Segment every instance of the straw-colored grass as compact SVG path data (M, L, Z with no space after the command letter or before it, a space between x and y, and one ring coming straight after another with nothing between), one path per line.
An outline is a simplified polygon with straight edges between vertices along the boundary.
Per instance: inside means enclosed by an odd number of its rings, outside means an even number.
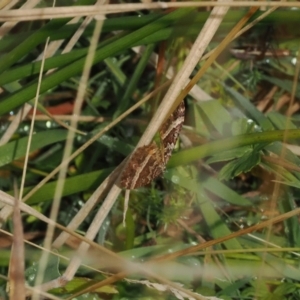
M23 5L1 1L0 78L1 89L0 112L1 124L0 157L1 293L11 299L47 299L73 299L82 296L96 299L151 299L157 298L184 299L299 299L299 259L298 190L300 186L299 165L299 65L299 2L256 2L250 1L119 3L110 4L103 1L80 0L74 5L59 7L60 3L47 7L37 1L27 1ZM153 138L163 150L158 130L182 100L186 104L185 124L172 156L163 175L147 186L131 191L123 228L124 192L119 182L122 171L135 149L150 144Z

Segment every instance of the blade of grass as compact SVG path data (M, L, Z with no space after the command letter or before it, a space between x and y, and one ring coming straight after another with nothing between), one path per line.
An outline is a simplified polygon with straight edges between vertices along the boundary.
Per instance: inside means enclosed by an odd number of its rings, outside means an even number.
M223 199L229 203L234 205L245 206L249 206L253 205L252 202L245 198L240 195L215 178L213 177L207 177L207 178L201 181L203 185L204 188L208 190L212 193Z
M14 231L13 234L13 242L11 251L10 264L10 270L9 274L10 280L10 299L15 300L20 300L25 299L25 278L24 273L25 265L24 260L25 262L24 239L23 228L21 215L19 207L19 202L17 194L16 195L13 216ZM15 181L15 193L17 190L17 185Z
M27 38L27 39L20 43L8 53L1 58L0 67L0 74L6 70L16 62L26 55L32 52L30 51L38 45L46 41L47 37L48 37L50 32L57 31L70 20L67 18L64 19L57 19L49 21L45 26L38 30L33 32L33 34ZM92 4L92 0L79 0L76 5Z
M216 211L214 205L209 198L205 191L200 189L197 193L198 204L207 225L212 237L215 239L217 239L232 233L220 217L220 216ZM227 249L240 249L242 248L241 244L237 241L238 240L234 238L223 242Z
M300 130L280 130L276 131L273 131L267 131L259 133L252 133L246 134L211 142L206 144L182 151L173 155L168 163L168 167L173 167L184 164L187 164L193 161L227 150L234 148L253 144L262 143L270 143L276 141L281 141L284 139L291 140L300 139Z
M131 77L127 85L127 87L118 107L114 114L114 118L118 117L122 112L126 110L129 104L130 98L132 94L136 88L137 84L140 79L142 74L148 63L150 57L154 49L154 45L150 45L148 46L147 46L138 64L135 69L134 73Z
M65 196L87 191L92 189L96 187L111 173L112 169L104 169L97 171L88 173L81 175L71 177L66 179L63 191L63 196ZM54 181L46 184L32 196L27 200L29 205L37 204L42 202L52 200L53 198L57 182L58 181ZM33 188L31 187L26 187L24 190L24 196Z
M142 38L158 30L164 26L164 23L169 25L173 22L175 22L181 17L185 16L191 12L193 8L189 9L180 9L172 12L160 18L159 22L155 21L134 32L127 35L110 44L105 46L96 52L95 55L93 64L99 63L99 62L108 57L117 53L125 48L131 47L136 42ZM40 92L43 93L50 89L55 87L66 80L81 72L84 64L85 58L82 58L70 65L44 78L41 87ZM4 98L0 104L0 111L2 115L21 105L27 101L33 98L36 90L37 83L36 82L26 85L22 90Z
M10 163L15 160L24 156L26 152L26 149L28 141L28 137L24 137L19 139L12 141L0 147L0 167ZM67 135L67 130L48 130L37 133L33 135L31 146L31 152L45 146L65 140Z
M129 16L122 16L108 19L104 21L103 32L109 32L123 30L135 30L144 26L161 14L160 12L155 12L148 15L141 15L141 14ZM282 23L290 28L297 28L300 21L298 11L288 11L278 10L273 12L258 23L256 26L264 28L264 26L272 24L276 21L276 24L282 24ZM22 42L35 32L33 31L26 31L28 32L16 33L4 37L0 42L0 51L4 53L14 48L18 44ZM59 31L49 32L49 36L52 41L63 39L68 39L78 28L82 24L66 24ZM239 9L241 10L230 10L224 18L220 29L225 32L228 32L228 28L233 26L245 14L245 10ZM204 12L198 11L196 19L192 23L185 23L186 27L182 29L185 31L193 26L197 28L203 25L203 24L209 15L209 12ZM93 24L90 24L87 28L84 34L85 37L89 37L93 30ZM257 12L257 17L261 16L264 12L261 11ZM175 33L180 28L176 28ZM170 38L169 34L166 38Z
M241 94L230 87L223 85L225 89L228 93L232 95L233 99L233 100L237 105L238 107L242 108L242 111L245 110L250 118L254 119L264 130L271 130L274 128L272 124L268 118L264 116L264 114L259 111L250 101L250 100L246 98Z

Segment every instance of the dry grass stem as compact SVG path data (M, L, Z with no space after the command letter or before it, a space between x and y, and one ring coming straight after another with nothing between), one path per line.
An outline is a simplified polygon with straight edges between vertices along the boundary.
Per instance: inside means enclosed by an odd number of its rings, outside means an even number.
M71 122L71 128L77 128L78 121L78 117L80 114L82 105L84 100L84 96L93 60L97 45L98 40L101 32L103 22L99 21L96 24L93 35L91 41L90 48L86 60L84 68L80 82L77 96L75 100L73 115ZM61 168L59 174L58 179L58 183L56 187L55 193L51 208L50 217L52 220L56 220L58 213L62 195L66 176L67 172L67 164L65 164L64 168ZM75 131L69 131L68 134L62 160L65 161L70 157L72 151L75 135ZM43 276L45 272L48 260L49 254L48 252L44 252L40 260L40 264L39 271L37 277L36 285L39 286L43 281ZM50 249L53 239L55 226L48 224L47 231L45 239L44 246L46 249ZM39 296L33 294L32 298L35 300Z
M74 152L68 159L64 161L51 172L30 191L26 195L23 199L24 203L38 190L54 176L59 172L60 168L62 168L66 165L82 152L99 138L131 113L162 90L168 86L170 82L167 82L158 88L154 91L150 93L121 115L108 125L102 130L83 145ZM7 219L11 214L11 209L9 206L5 206L0 212L0 220L3 220L0 223L0 227Z
M13 21L10 21L3 23L0 28L0 39L8 33L12 29L18 24L18 21L12 22ZM22 11L23 9L27 9L35 7L40 1L41 0L29 0L25 2L18 10ZM1 10L3 11L7 11L12 7L17 4L18 1L10 1L10 2L6 7Z
M14 230L13 231L13 243L11 248L11 252L9 270L9 289L10 299L15 300L20 300L25 299L25 256L23 227L22 220L19 208L19 203L17 190L17 186L16 181L14 185L15 187L15 201L13 217Z
M20 210L39 219L47 224L50 224L57 227L59 229L63 231L65 231L70 235L89 244L94 248L99 251L104 253L116 260L120 261L121 265L125 263L125 260L123 259L113 252L94 242L89 239L88 239L61 225L57 223L51 219L36 211L36 210L22 202L19 203L20 209ZM0 196L1 202L5 203L5 204L10 206L14 206L14 197L10 196L0 190Z
M300 214L300 208L297 208L292 211L285 213L255 225L232 233L226 236L206 242L206 243L201 244L170 254L165 255L158 258L158 260L171 260L181 256L190 254L200 250L223 242L246 234L252 232L262 229L287 219L293 216Z
M149 144L157 131L168 114L176 99L178 94L180 93L193 70L203 54L208 45L221 23L223 18L228 10L228 8L221 7L219 8L214 8L211 13L211 17L208 19L192 47L181 69L175 77L170 87L160 105L157 111L150 122L144 134L141 138L137 146L138 147ZM118 186L114 185L108 194L100 210L94 219L86 235L86 237L93 239L98 231L114 203L119 195L121 190ZM88 249L89 245L85 244L82 244L79 249L79 255L73 259L65 273L64 277L68 280L72 279L80 265L82 254Z
M7 143L13 135L18 128L21 123L26 117L29 112L32 108L32 106L26 103L18 112L13 118L12 122L9 125L7 129L0 139L0 146L1 146Z
M214 8L211 13L210 16L203 26L201 31L194 43L182 67L176 75L169 89L165 95L162 101L153 117L150 122L145 132L141 138L137 146L138 147L149 144L160 127L163 122L171 111L172 107L180 103L175 103L177 97L185 86L185 82L188 80L190 75L198 63L200 59L221 23L223 18L228 10L228 8L224 7Z
M276 2L262 1L258 2L254 1L236 1L218 2L205 1L201 2L159 2L143 4L144 3L128 4L114 4L102 5L98 12L94 6L63 7L47 8L25 9L21 11L17 10L0 11L0 22L15 21L13 22L61 18L67 18L87 16L92 16L112 14L136 11L146 9L152 10L157 9L179 8L188 7L228 7L268 7L266 8L275 7L291 7L296 8L300 7L300 3L296 2Z
M65 18L73 18L68 24L82 22L78 29L68 41L63 40L55 41L48 45L49 37L47 40L44 51L39 55L33 55L36 61L42 59L32 116L31 113L32 107L26 102L16 116L5 116L0 119L6 122L12 120L0 141L0 147L8 142L26 118L31 120L31 124L21 182L19 200L15 199L7 193L0 190L0 227L4 226L0 233L6 234L3 239L12 249L9 274L9 278L3 278L10 283L10 299L23 299L30 296L34 300L44 297L51 299L58 299L58 297L44 293L51 289L64 286L74 278L80 267L84 267L105 278L93 285L88 284L63 297L67 299L72 299L81 295L92 292L98 293L98 288L112 284L123 279L131 283L144 285L151 288L158 289L164 287L161 291L173 293L175 297L202 300L220 299L206 297L189 290L174 282L177 277L192 276L194 281L214 278L223 279L232 285L232 278L240 280L244 274L240 275L240 267L234 264L241 258L245 260L253 259L253 266L248 263L244 264L254 276L258 276L258 281L265 282L264 278L275 278L279 281L274 272L281 267L280 263L287 263L285 270L294 269L297 277L295 264L299 256L299 247L282 247L286 245L291 246L298 246L296 240L299 234L298 229L294 229L299 219L300 208L295 208L298 203L294 197L282 200L279 205L279 197L290 197L281 195L283 184L293 186L299 185L300 180L295 172L299 172L300 168L287 154L287 148L300 156L299 146L285 144L286 140L280 143L261 148L255 152L254 146L262 144L260 136L266 137L267 141L277 138L276 133L271 132L256 133L252 136L240 133L243 144L253 142L253 152L246 150L253 156L257 154L259 162L253 166L263 169L264 174L256 177L244 168L240 173L228 172L225 167L219 167L218 155L226 157L227 153L223 154L218 147L224 142L227 148L231 146L230 141L235 138L234 129L239 133L238 125L246 132L249 119L255 120L254 124L263 131L271 130L262 125L264 118L269 122L275 124L275 119L278 114L282 117L274 127L274 131L285 123L285 129L292 125L298 126L295 120L288 117L299 111L300 104L295 101L298 95L297 87L300 70L300 54L293 54L293 61L297 61L293 81L289 79L292 90L285 89L270 80L266 89L260 84L269 76L258 72L256 74L252 69L248 72L253 76L250 89L239 74L246 74L236 70L244 65L237 61L238 54L260 55L269 49L251 51L234 47L235 53L230 44L233 40L240 36L278 8L282 7L295 9L300 8L300 3L295 1L238 1L226 0L194 2L156 2L144 1L137 3L107 4L107 0L99 0L94 5L33 8L41 1L37 0L30 0L18 9L10 9L19 2L13 1L7 5L6 1L1 2L0 6L6 5L0 12L0 20L3 24L0 29L0 37L4 50L6 41L1 38L13 28L19 28L19 22ZM188 107L187 122L192 130L185 129L182 135L185 140L180 144L182 149L187 145L191 145L191 148L175 154L171 159L168 166L173 167L183 162L185 158L196 160L206 156L209 148L213 153L208 161L186 168L168 169L165 175L166 179L178 184L177 191L174 187L178 203L173 204L173 195L165 195L165 186L154 195L153 191L161 182L152 186L153 190L139 190L132 193L130 197L141 197L146 194L144 205L148 205L148 198L154 197L164 209L169 205L177 205L178 210L185 206L185 213L177 212L173 213L176 219L169 221L172 216L167 212L163 211L158 221L157 215L154 223L152 216L156 203L151 204L146 216L141 220L135 214L138 208L130 215L128 214L128 226L124 232L120 229L118 240L123 245L118 248L114 244L111 249L126 250L131 249L139 243L144 247L140 240L153 239L164 234L163 238L183 237L185 232L194 242L187 247L181 243L185 247L172 248L172 251L166 251L156 248L154 253L151 248L147 257L143 251L141 263L126 259L101 245L93 241L101 229L101 227L119 198L122 191L119 182L123 170L136 149L149 144L158 137L158 131L170 114L184 99ZM101 69L103 61L102 53L96 56L98 60L91 72L98 43L101 37L101 45L117 40L114 36L115 32L105 27L105 31L102 37L101 35L103 22L108 14L122 14L127 16L126 12L135 12L145 10L154 10L153 16L156 17L155 10L159 10L163 13L175 9L185 7L206 7L211 10L209 15L204 24L199 25L198 33L195 25L188 30L188 37L197 35L195 42L189 49L180 49L183 38L174 39L169 45L164 39L159 46L159 55L150 52L155 48L140 46L131 49L141 55L141 58L135 69L132 63L138 62L139 57L135 56L131 62L130 60L132 53L127 46L125 56L120 55L120 61L114 66L105 61L108 70ZM114 170L93 192L91 196L80 185L79 189L70 183L82 180L81 175L67 182L64 187L68 173L75 170L80 174L81 170L78 166L87 160L88 164L81 169L94 171L99 160L103 169L111 165L112 160L114 166L120 162L120 157L129 151L121 148L120 153L116 160L111 159L119 142L118 138L113 137L113 147L109 148L108 155L102 160L103 144L110 145L101 140L101 145L95 144L92 160L88 156L88 150L79 157L76 157L136 109L156 95L158 103L160 95L164 95L158 107L149 123L143 120L138 125L147 125L146 129L140 138L134 151L123 160ZM81 52L68 55L65 62L61 62L64 71L59 73L61 80L69 90L74 90L74 83L80 78L80 83L74 104L72 115L62 115L63 112L70 113L71 104L65 102L56 106L55 100L59 99L60 103L74 98L73 91L63 97L61 91L64 86L58 88L57 95L55 88L51 96L45 99L45 103L50 100L50 105L55 105L49 111L57 112L61 115L51 115L48 110L38 103L43 76L45 58L50 58L57 54L58 62L60 54L69 52L76 46L81 51L89 42L90 45L81 76L74 78L82 67L80 59L73 64L72 59L77 59ZM46 165L41 170L35 167L43 160L53 154L54 150L48 151L34 161L28 170L27 165L29 160L30 146L34 130L34 123L38 120L52 120L69 130L66 139L64 130L57 130L57 139L60 143L54 147L61 146L60 133L65 141L65 148L59 152L60 165L53 169L53 161L49 160L52 164ZM57 174L56 185L56 190L52 189L54 193L54 199L51 203L50 218L47 217L24 202L31 198L40 188ZM24 243L31 245L34 249L32 253L42 252L36 276L35 288L26 287L24 277ZM47 227L43 247L39 246L31 241L45 233L41 230L27 233L23 233L22 220L20 212L28 214L46 223ZM154 82L155 87L159 81L158 77L171 79L149 94L116 119L111 118L109 113L115 109L114 105L118 104L118 112L129 106L132 99L137 99L153 86L150 82L153 75L153 68L157 75ZM75 142L75 133L85 135L94 124L83 124L84 132L78 130L79 122L105 122L110 124L100 124L101 130L83 145L78 148ZM62 277L58 271L51 278L58 277L43 284L50 255L54 256L66 262ZM76 202L72 202L72 211L64 215L59 213L60 204L64 194L69 195L72 200L74 194L78 190L83 191L85 196ZM229 20L231 31L224 33L227 28L228 24L223 25L224 17L232 7L244 8L245 16L233 25ZM227 180L226 174L231 181L237 180L243 187L248 187L247 176L254 177L260 180L265 175L268 179L263 179L265 186L259 185L243 190L240 186L235 190L221 180ZM201 262L201 267L181 264L175 274L174 269L178 262L172 261L185 256L193 256ZM30 76L18 79L14 83L21 89L24 82L31 89L33 84L32 78L37 77L35 69ZM35 186L24 198L25 177L30 178L32 171ZM137 142L138 136L132 126L129 131L124 132L120 130L122 138L129 137ZM138 78L142 74L152 64L151 73L146 73L147 85L140 88ZM64 255L57 254L50 249L61 249L64 244L70 247L71 251ZM14 234L9 233L5 223L13 213ZM263 188L268 189L268 208L256 198L263 197ZM119 45L113 43L115 58L119 55L123 40L118 41ZM119 96L125 90L123 101L111 100L111 94L117 92ZM236 103L227 106L221 101L240 101L238 105L243 106L244 110L236 110ZM149 280L141 281L132 281L124 277L141 275ZM259 8L268 9L252 22L248 23ZM15 65L22 64L23 56L16 62L12 58L6 65L12 65L12 72ZM76 230L81 226L85 226L84 220L89 223L82 235L77 234ZM92 176L89 176L83 186L95 186ZM125 45L132 45L131 36L122 36ZM49 61L48 68L61 66L55 59ZM206 224L210 231L207 236L202 226L199 231L199 222ZM56 74L54 74L45 80L44 92ZM199 143L199 153L203 150L204 154L193 153L193 145ZM255 99L259 99L259 104L246 102L249 95ZM266 282L266 286L273 292L276 288L274 283ZM181 66L177 75L173 66L175 61ZM203 75L204 90L200 88L197 83ZM62 80L73 75L70 71L77 69L69 83ZM140 224L142 229L138 231L141 236L137 238L133 236ZM255 198L261 206L253 207L251 201ZM33 145L36 149L39 146L38 137L33 140ZM276 233L284 231L282 238L285 242L280 241ZM260 91L259 97L252 92L256 86ZM276 257L274 265L269 264L269 257ZM227 115L218 123L217 117L223 113ZM216 184L220 184L216 193L210 185ZM4 78L5 83L11 78L20 78L12 73L8 79ZM25 63L29 65L32 59L25 55ZM214 142L215 138L226 136L226 139ZM220 57L217 64L216 60L222 52L224 56L228 54L227 58ZM202 60L201 67L195 76L191 79ZM225 198L222 194L222 186L228 193ZM166 230L166 224L175 224L176 230L171 226ZM87 27L92 21L95 26L91 37L92 26ZM256 119L256 114L263 117L261 123ZM162 57L171 57L168 65ZM89 99L86 106L83 105L86 94ZM227 250L219 248L215 249L213 245L224 246ZM69 167L70 162L76 158L73 168ZM54 161L57 166L58 153L55 153ZM266 47L270 47L271 41L264 41ZM256 56L252 62L251 68L257 63ZM67 216L66 221L59 221L61 216ZM194 175L200 173L200 167L202 173L194 181ZM38 108L44 115L35 115ZM236 160L238 165L238 158L234 157L227 166ZM100 81L111 73L113 77ZM120 224L115 222L112 225L119 229ZM95 116L80 116L85 113L91 115L95 112ZM181 67L182 58L187 53L187 56ZM3 95L11 91L3 88ZM209 45L212 50L204 55ZM184 98L189 93L193 100ZM133 72L133 77L127 76L127 72ZM213 143L202 146L207 141L214 141ZM202 190L198 193L192 194L197 188ZM103 237L103 232L99 233L99 241ZM47 21L40 21L32 24L47 23ZM158 26L155 20L152 31ZM196 213L191 209L197 206L198 211ZM45 74L49 74L57 69L51 69ZM143 112L147 112L148 106L142 108ZM173 123L169 133L176 128ZM59 82L59 75L52 84ZM227 137L227 129L233 137ZM53 184L48 184L45 189L51 188ZM75 30L75 26L70 26L70 31ZM211 95L205 92L211 88ZM70 120L70 126L63 123ZM95 180L101 180L93 173ZM96 117L103 112L104 117ZM221 292L215 291L218 298ZM221 169L220 178L216 176ZM38 200L47 202L48 198ZM65 227L58 223L69 224ZM243 216L239 219L230 217ZM107 85L113 83L112 89ZM42 175L46 177L39 182ZM270 150L273 145L276 151ZM226 48L231 50L225 54ZM47 176L46 175L49 170L53 170ZM125 255L132 254L129 250ZM150 22L145 29L150 28ZM187 190L193 184L190 192ZM6 238L12 236L12 241ZM253 285L251 280L247 285ZM34 95L31 90L30 98ZM241 121L242 125L234 122ZM228 98L232 92L232 99ZM288 183L289 175L292 179ZM291 66L288 72L292 73ZM240 95L235 97L234 92ZM67 45L62 49L63 43ZM58 235L54 233L57 228ZM237 260L231 264L232 259ZM214 101L201 103L208 100ZM11 142L8 146L15 145ZM191 153L191 158L186 155ZM166 31L173 28L165 28ZM282 130L279 137L282 138ZM185 182L192 178L191 182ZM185 202L179 204L179 200ZM208 201L211 208L208 209ZM229 206L223 206L223 202ZM98 210L94 212L96 205ZM186 217L188 221L182 221ZM213 221L217 226L213 227ZM258 243L257 249L254 243ZM292 275L290 281L294 281ZM272 101L277 104L271 105ZM278 174L282 171L287 173ZM218 46L213 49L214 44ZM128 82L128 89L125 88ZM293 50L288 50L290 54ZM270 55L268 50L268 60ZM257 138L257 142L252 141ZM297 161L297 157L292 158ZM20 163L16 167L20 168ZM40 207L44 207L44 202ZM292 283L296 286L296 281ZM166 184L163 180L162 185ZM77 150L72 153L73 149ZM70 65L66 65L70 61Z
M228 8L220 7L222 8L214 8L209 19L207 21L195 42L182 68L176 76L157 111L150 122L150 123L138 144L137 147L147 144L150 142L164 120L167 114L168 114L178 95L184 86L191 73L194 69L219 26L228 9ZM93 239L116 200L121 190L118 186L114 185L108 194L100 210L94 219L86 235L86 237ZM80 264L82 255L77 255L71 262L64 276L68 280L72 279ZM82 244L79 249L79 253L82 254L90 247L86 244Z

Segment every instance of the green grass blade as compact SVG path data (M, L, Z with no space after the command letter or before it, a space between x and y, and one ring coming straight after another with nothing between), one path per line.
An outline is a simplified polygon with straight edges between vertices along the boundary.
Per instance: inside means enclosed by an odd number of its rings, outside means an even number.
M184 164L187 164L193 161L224 151L234 148L239 147L245 146L253 144L264 143L270 143L276 141L282 141L283 139L290 140L300 139L300 130L275 130L273 131L269 131L258 133L251 133L237 136L216 141L211 142L203 145L182 151L173 155L168 163L168 167L173 167Z
M212 193L223 199L227 202L234 205L245 206L249 206L253 205L253 203L235 192L235 191L231 189L221 182L220 181L213 177L209 177L201 181L203 185L204 188L208 190Z
M64 188L61 196L66 196L86 191L96 188L109 174L113 169L105 169L80 175L71 177L66 179L64 184ZM57 180L46 184L42 187L26 201L30 205L37 204L45 201L49 201L53 199L57 183ZM26 187L24 190L24 195L26 195L33 187Z
M24 137L17 140L12 141L0 147L0 167L10 163L17 159L25 156L28 141L28 137ZM61 141L65 140L67 135L67 130L48 130L46 131L37 133L33 135L31 144L30 151L33 151L45 146Z
M135 70L128 83L127 87L118 107L115 113L114 114L114 118L116 118L117 117L127 109L129 104L130 98L135 90L139 80L140 80L142 74L148 64L149 60L150 57L153 52L155 45L150 45L148 46L147 46Z
M251 103L249 99L246 98L241 94L232 88L225 85L224 86L225 90L233 97L233 101L237 104L237 106L242 108L242 112L244 110L246 111L248 116L253 119L265 130L272 130L273 126L271 122L265 117L263 113L262 113Z
M11 66L18 61L23 57L29 53L38 45L45 41L48 35L48 32L52 32L58 30L65 24L68 22L68 19L57 19L51 21L39 30L34 33L24 41L17 46L4 56L1 58L0 67L0 74L6 70Z
M212 237L216 239L228 235L232 233L220 217L220 215L216 212L214 204L211 201L204 191L198 191L197 195L199 206L200 210L201 208L202 215L206 222ZM230 239L232 240L225 241L224 244L227 249L241 249L242 247L239 242L235 239Z
M0 68L0 73L4 72L7 69L22 58L30 53L32 49L33 49L38 45L46 41L46 40L49 35L49 33L57 31L70 20L66 18L64 19L55 19L50 21L40 29L33 32L27 39L20 43L5 55L1 57ZM79 0L76 5L92 4L92 1L88 0Z
M194 8L189 8L187 9L179 9L170 13L159 20L161 22L154 22L136 31L125 36L110 44L103 47L95 53L94 64L98 63L106 58L115 54L122 50L132 46L136 42L146 36L160 29L165 24L163 23L170 24L178 20L178 18L183 17L190 13ZM82 70L85 60L84 58L78 60L71 65L59 70L44 78L40 88L40 92L41 94L58 85L62 82L80 73ZM5 98L0 104L0 114L4 114L21 105L34 97L38 83L35 82L26 86L21 90Z

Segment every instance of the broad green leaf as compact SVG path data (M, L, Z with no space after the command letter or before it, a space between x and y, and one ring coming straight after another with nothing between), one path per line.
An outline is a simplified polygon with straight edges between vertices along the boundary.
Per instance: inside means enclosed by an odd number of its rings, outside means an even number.
M107 45L96 51L93 62L94 64L98 63L106 58L116 54L120 51L130 47L135 43L144 37L156 31L165 26L164 21L169 25L177 21L179 17L184 17L194 10L194 8L185 8L183 9L179 9L167 14L160 18L160 22L155 21L137 30L122 37L108 45ZM72 77L81 73L85 62L85 57L84 57L69 65L43 78L40 88L40 94L44 93L50 89L55 87L64 81ZM36 92L38 82L37 79L34 83L30 83L21 90L3 99L0 105L1 114L4 114L23 104L34 97Z
M233 121L231 125L231 131L233 136L254 132L255 127L255 123L250 119L246 119L245 117L241 117L240 119L234 120Z
M207 177L207 178L201 181L203 185L203 187L224 200L229 203L235 205L244 206L248 206L253 205L252 202L243 197L228 187L217 179L213 177Z
M277 129L283 130L286 129L297 129L297 126L287 117L275 111L267 113L267 116Z
M288 294L292 293L298 289L297 285L295 283L283 282L274 290L273 294L283 297ZM281 299L283 299L282 297Z
M253 287L252 292L253 293L247 295L251 295L254 296L256 295L260 297L265 297L269 295L270 293L269 289L266 282L262 280L256 280L252 282Z
M98 140L100 143L108 147L108 148L124 155L127 155L132 152L133 148L132 146L119 140L118 138L114 138L107 135L102 135Z
M219 153L216 154L207 160L206 163L210 164L212 163L226 161L241 157L245 155L247 155L253 151L253 148L250 144L249 146L245 146L236 148Z
M87 191L91 189L95 189L110 173L113 169L107 169L103 170L97 171L86 174L79 175L67 178L65 181L63 192L62 191L62 196L65 196L78 193ZM57 180L46 184L42 187L27 200L27 203L31 205L42 202L52 200L54 196L57 183ZM28 193L33 187L26 187L24 190L24 194Z
M251 103L249 99L246 98L241 94L232 88L228 87L229 86L224 85L225 90L226 89L228 93L232 95L233 99L233 100L237 105L237 106L242 108L242 110L246 110L245 111L249 117L256 121L258 125L259 125L265 130L270 130L274 129L270 121L265 117L263 113L262 113Z
M195 178L191 178L191 177L187 175L186 171L182 167L178 167L178 168L167 169L164 173L163 177L180 186L188 190L189 191L197 192L199 183L197 179Z
M208 143L207 144L191 148L172 155L171 159L169 160L168 167L173 167L184 164L187 164L205 157L213 155L217 153L238 147L254 144L263 143L270 143L276 141L280 141L284 139L289 140L294 140L300 138L300 130L290 130L278 131L274 130L272 131L268 131L257 133L252 133L228 138Z
M259 152L254 150L252 151L247 153L243 156L228 163L222 168L218 176L220 180L228 180L239 175L239 174L248 172L255 166L259 164L261 160L261 156Z
M208 101L202 102L198 104L203 113L207 116L207 120L203 120L204 123L210 122L217 130L222 136L227 135L227 137L230 132L230 130L232 119L232 117L224 107L220 104L218 100L210 100L212 101Z
M200 210L201 208L202 215L205 220L213 238L215 239L223 237L232 233L216 211L214 206L212 202L209 198L208 196L203 190L199 189L197 193L198 203ZM224 242L225 247L228 249L241 249L242 247L239 242L235 239L231 239Z
M96 280L92 280L88 278L82 277L75 277L70 281L63 287L52 289L51 292L57 295L68 294L76 292L81 288L83 288L82 289L97 283L97 281ZM93 290L93 292L98 293L113 294L117 294L118 292L114 286L110 285L106 285L104 286ZM84 297L85 300L88 297ZM94 299L96 298L92 298L90 299Z
M51 280L53 280L57 278L61 275L59 271L59 257L54 255L50 255L46 268L47 272L45 272L43 280L43 282L47 282ZM38 274L39 263L33 262L31 266L28 267L25 271L25 275L26 281L29 285L33 286L35 282L37 274Z
M0 167L10 163L17 159L25 156L28 141L28 137L24 137L10 142L0 147ZM33 151L54 143L65 140L67 136L67 130L48 130L44 132L39 132L33 135L31 143L30 151Z
M247 277L238 280L232 283L225 288L217 294L217 296L226 295L234 297L235 296L236 298L238 290L242 287L243 287L247 284L249 284L250 278L251 277Z

